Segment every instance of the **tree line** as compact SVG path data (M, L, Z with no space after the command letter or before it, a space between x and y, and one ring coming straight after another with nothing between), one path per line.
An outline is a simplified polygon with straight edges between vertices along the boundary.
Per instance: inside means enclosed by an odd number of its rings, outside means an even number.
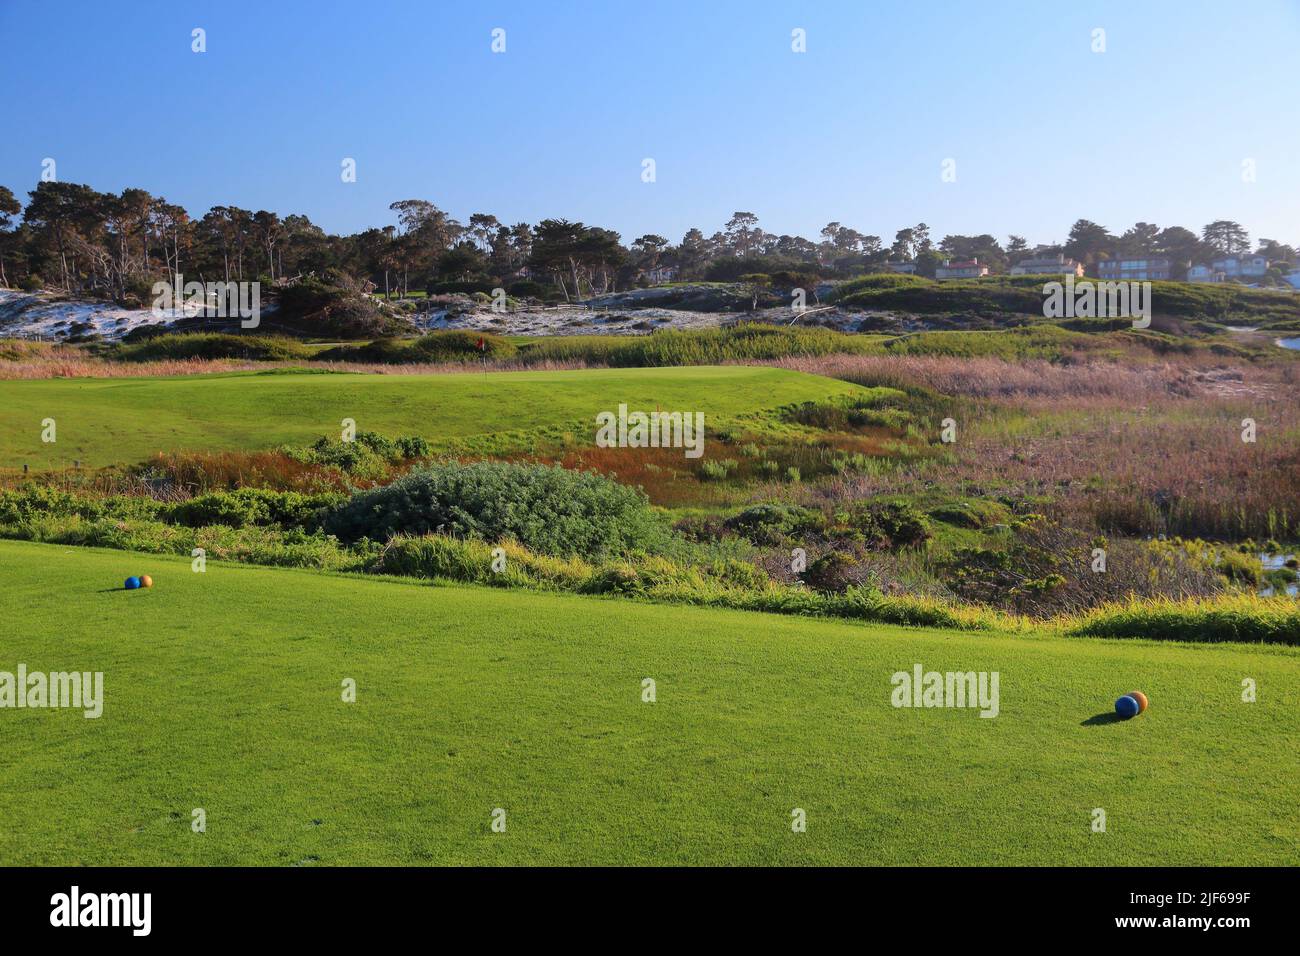
M1117 236L1091 220L1076 220L1064 244L1030 247L1022 236L948 235L934 242L925 223L897 230L892 243L832 221L814 239L765 231L754 213L739 211L710 236L691 227L677 244L658 234L642 235L626 245L617 231L562 219L506 224L490 213L475 213L463 224L426 199L406 199L390 204L394 223L345 236L328 234L307 217L217 205L197 220L180 206L135 187L114 195L83 184L42 181L29 194L25 207L8 188L0 186L0 284L145 301L154 282L178 273L197 280L288 282L300 276L332 277L337 284L356 284L404 297L414 288L431 292L484 291L500 286L512 292L571 300L646 284L650 277L721 281L786 272L821 278L846 278L888 268L887 263L912 262L918 274L931 276L944 259L978 259L997 274L1024 257L1064 254L1090 266L1107 257L1164 256L1174 261L1175 277L1191 263L1252 251L1249 234L1238 222L1215 221L1199 231L1140 222ZM1255 250L1277 263L1295 263L1296 248L1263 238Z

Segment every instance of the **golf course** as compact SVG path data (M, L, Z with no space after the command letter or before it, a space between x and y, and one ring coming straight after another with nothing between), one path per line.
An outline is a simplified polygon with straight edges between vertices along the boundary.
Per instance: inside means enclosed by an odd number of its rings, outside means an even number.
M1018 407L829 365L840 377L774 367L726 366L393 374L277 367L196 375L0 380L1 692L5 673L102 673L102 710L6 703L0 763L0 863L12 865L1272 865L1293 863L1300 834L1300 629L1293 598L1259 596L1258 545L1130 537L1112 542L1109 573L1089 571L1096 524L1063 506L1076 491L1125 500L1085 472L1051 487L1000 477L1020 453ZM704 414L708 442L698 462L677 448L597 447L594 416L620 408ZM989 714L972 700L921 705L899 706L893 678L920 672L998 681ZM1171 427L1206 410L1238 416L1202 396L1167 412ZM1091 444L1098 463L1131 451L1118 432ZM1142 692L1151 705L1131 720L1116 717L1116 698ZM939 425L954 414L975 440L945 445ZM1080 531L1033 513L1057 507ZM1295 574L1280 564L1269 580L1282 588Z
M755 410L853 393L856 385L779 369L735 366L427 375L316 374L278 371L173 377L0 381L0 467L41 470L66 467L79 460L86 468L137 461L161 451L257 450L339 434L342 418L354 419L357 429L425 437L429 441L556 428L583 429L583 441L590 443L595 413L626 403L630 408L703 411L710 425ZM55 420L57 441L42 442L43 420Z
M1293 863L1300 827L1293 799L1300 783L1300 651L1287 647L1200 645L935 631L217 563L196 574L187 558L0 541L0 593L6 595L2 669L103 671L103 716L89 720L77 709L9 710L0 755L0 862L7 864L903 864L1260 865ZM1000 713L987 720L971 709L893 707L890 677L919 663L928 670L999 672ZM1151 708L1133 721L1110 717L1114 697L1137 687L1149 695ZM146 572L156 583L149 590L123 591L123 578ZM791 831L793 809L806 811L806 832ZM1257 701L1242 702L1245 678L1257 684ZM1106 832L1091 829L1096 808L1106 811ZM655 701L643 702L643 679L655 681ZM356 681L355 703L342 700L346 679ZM190 827L197 808L206 814L206 832ZM504 833L490 826L496 809L505 810Z

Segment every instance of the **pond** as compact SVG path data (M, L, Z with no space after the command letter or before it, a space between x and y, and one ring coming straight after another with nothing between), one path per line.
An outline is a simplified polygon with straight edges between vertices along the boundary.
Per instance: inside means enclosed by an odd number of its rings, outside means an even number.
M1294 580L1295 554L1277 554L1259 553L1259 560L1267 579L1268 573L1290 568L1293 572L1290 583L1282 582L1277 583L1284 585L1284 593L1290 596L1300 596L1300 585ZM1267 584L1259 592L1261 596L1272 596L1277 592L1274 584Z

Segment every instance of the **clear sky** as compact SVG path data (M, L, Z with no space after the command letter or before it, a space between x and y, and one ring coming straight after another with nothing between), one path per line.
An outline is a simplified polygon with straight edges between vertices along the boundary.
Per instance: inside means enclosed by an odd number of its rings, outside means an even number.
M0 0L0 181L25 200L47 156L56 159L58 178L112 191L139 185L200 215L216 203L305 215L332 232L392 223L390 201L427 198L463 221L480 210L510 222L562 217L617 229L627 241L651 231L677 241L691 225L711 234L737 209L755 212L766 231L814 236L830 220L891 240L895 230L925 220L936 238L948 233L1023 234L1033 243L1062 240L1075 218L1090 218L1120 232L1137 220L1195 228L1217 218L1239 220L1252 235L1300 245L1300 0L1057 2L1050 0L909 3L872 0L621 0L258 2ZM194 27L206 29L207 53L190 51ZM357 182L341 182L340 162L356 159ZM491 31L505 29L506 53L493 54ZM806 30L806 53L790 49L795 28ZM644 158L655 159L656 182L641 181ZM943 160L955 160L956 182L941 181ZM1093 53L1093 29L1105 29L1105 53ZM1255 182L1243 182L1243 160L1254 160Z

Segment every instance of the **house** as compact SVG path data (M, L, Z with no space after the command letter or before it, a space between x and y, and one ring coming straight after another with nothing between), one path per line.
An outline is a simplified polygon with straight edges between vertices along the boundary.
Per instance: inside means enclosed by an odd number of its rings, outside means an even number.
M1187 273L1187 281L1197 283L1219 283L1225 281L1224 273L1204 264L1189 266Z
M1294 288L1298 291L1300 291L1300 266L1296 266L1292 272L1285 277L1286 281Z
M1266 257L1258 255L1226 256L1211 260L1211 268L1222 273L1229 278L1252 277L1261 277L1266 274L1270 263Z
M1110 280L1135 281L1167 280L1171 277L1172 265L1170 258L1122 258L1103 260L1098 263L1098 274L1100 278Z
M945 259L940 266L936 267L935 278L940 280L949 279L976 278L989 275L989 269L987 265L980 264L977 257L969 260L951 260Z
M1021 260L1009 270L1009 275L1060 275L1072 273L1079 279L1084 275L1084 265L1059 253L1054 256L1037 256L1026 258Z
M883 264L885 269L891 273L902 274L915 274L917 270L916 264L911 261L888 261Z
M662 265L649 269L641 270L641 276L651 283L656 284L666 283L675 281L678 273L677 267L669 265Z

